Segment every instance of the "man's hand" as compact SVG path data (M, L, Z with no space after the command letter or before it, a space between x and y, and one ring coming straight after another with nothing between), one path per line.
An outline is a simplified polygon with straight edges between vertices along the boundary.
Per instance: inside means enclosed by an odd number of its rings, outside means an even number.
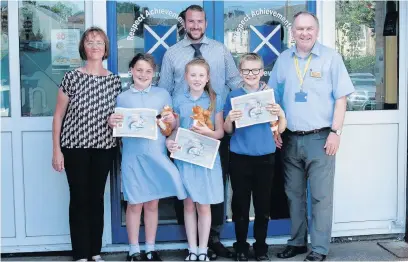
M324 147L326 150L326 154L332 156L336 154L339 147L340 141L340 136L332 132L331 131L327 139Z
M283 141L281 137L281 134L274 134L274 138L275 142L277 148L281 149L283 144Z

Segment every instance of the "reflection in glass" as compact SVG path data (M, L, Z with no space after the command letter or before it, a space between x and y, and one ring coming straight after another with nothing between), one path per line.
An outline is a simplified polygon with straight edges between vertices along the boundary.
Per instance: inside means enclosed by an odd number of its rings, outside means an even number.
M128 66L131 59L138 53L145 52L145 45L146 37L143 30L145 25L152 26L160 25L167 26L177 25L177 42L184 37L184 31L181 23L178 18L184 9L193 4L202 5L203 1L192 1L188 2L174 1L161 2L157 1L118 1L116 4L117 20L117 36L118 58L118 72L122 81L122 87L125 89L129 88L131 77ZM174 204L175 198L167 198L159 200L159 224L169 224L176 223L176 214ZM121 194L121 221L123 226L126 224L125 219L126 203L123 199L123 194ZM160 61L154 61L157 63L156 72L156 77L152 80L157 82L161 66ZM162 48L163 54L165 50L163 46L157 48ZM143 223L143 216L140 221ZM158 39L152 39L154 42Z
M398 30L396 22L398 15L398 2L390 1L336 1L336 49L342 56L356 91L347 98L347 111L397 109L398 93L398 79L397 75L398 69L398 43L397 39L398 35ZM383 28L386 23L386 29Z
M55 108L58 89L60 83L65 72L81 66L82 62L79 56L78 47L80 35L84 32L84 27L85 16L84 7L84 1L61 1L57 2L49 1L23 1L19 3L19 38L21 74L21 102L22 116L52 116Z
M278 55L292 45L292 40L290 34L290 29L293 15L300 11L306 11L306 1L275 1L255 2L229 1L224 1L224 43L231 52L237 64L241 55L248 52L255 52L262 56L265 66L264 76L260 79L267 82L271 71ZM262 29L258 27L264 25L275 26L281 26L280 35L278 30L276 33L272 32L272 28L266 28ZM270 40L266 44L262 43L263 38ZM274 39L276 35L277 39ZM251 42L251 36L253 39Z
M147 1L118 1L116 5L117 17L118 72L121 77L124 89L128 89L130 82L130 76L128 66L130 60L138 53L145 52L145 43L146 39L143 33L144 25L153 26L159 25L168 26L177 25L177 42L184 37L184 31L180 22L178 22L178 18L183 10L190 5L195 4L202 6L202 1L197 1L183 2L179 1L171 2ZM153 81L157 81L160 70L160 61L156 61L157 65L156 76ZM163 46L158 46L157 49L162 48L163 53L165 50Z
M0 113L1 117L8 117L11 115L10 108L10 92L9 69L9 52L8 29L8 4L6 1L2 1L1 4L1 52L0 56L1 66L1 74L0 97Z

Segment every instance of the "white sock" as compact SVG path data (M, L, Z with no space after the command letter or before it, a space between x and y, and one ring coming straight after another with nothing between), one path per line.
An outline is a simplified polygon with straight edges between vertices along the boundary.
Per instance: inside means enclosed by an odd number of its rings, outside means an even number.
M146 253L153 251L155 251L155 245L154 243L150 244L152 243L146 243L145 248L146 246Z
M205 248L198 248L198 255L201 254L207 254L207 247Z
M130 244L129 255L130 256L136 253L140 253L140 249L139 244Z
M197 253L197 246L193 246L195 247L189 247L189 249L188 249L190 253L198 254Z

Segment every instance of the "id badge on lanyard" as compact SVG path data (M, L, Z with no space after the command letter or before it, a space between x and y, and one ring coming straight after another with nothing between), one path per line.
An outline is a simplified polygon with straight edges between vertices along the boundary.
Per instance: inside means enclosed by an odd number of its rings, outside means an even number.
M296 71L300 86L300 91L296 93L295 94L295 102L307 102L307 91L306 93L303 89L303 84L306 73L309 67L311 61L312 55L310 54L308 58L302 75L299 65L298 59L296 55L294 55L294 62Z

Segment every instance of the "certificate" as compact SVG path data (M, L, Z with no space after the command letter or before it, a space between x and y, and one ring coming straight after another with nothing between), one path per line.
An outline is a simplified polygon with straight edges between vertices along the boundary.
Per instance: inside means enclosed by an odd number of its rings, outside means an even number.
M211 169L213 168L220 144L220 141L197 133L183 128L178 128L176 136L175 141L179 146L179 150L173 153L171 153L170 157L187 162L200 166Z
M150 109L144 108L136 108L138 109L130 108L115 108L115 113L123 115L123 121L117 124L115 128L113 128L113 137L137 137L150 139L157 140L158 134L157 126L156 121L157 110Z
M240 128L257 124L269 122L278 120L278 117L269 113L266 109L267 104L275 103L274 92L272 89L269 89L264 91L256 92L241 96L237 97L231 98L231 105L233 110L242 110L242 116L240 120L235 121L236 128Z

